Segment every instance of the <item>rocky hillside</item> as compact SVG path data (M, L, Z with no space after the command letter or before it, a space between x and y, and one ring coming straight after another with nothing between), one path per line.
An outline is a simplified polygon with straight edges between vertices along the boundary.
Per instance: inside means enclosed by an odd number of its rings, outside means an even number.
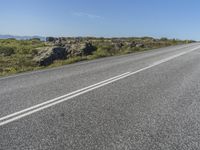
M66 37L56 38L52 37L48 37L45 42L37 38L26 40L4 39L0 39L0 75L6 75L13 74L26 71L36 70L49 67L53 67L72 63L84 60L89 60L104 57L131 53L141 51L157 48L173 45L180 44L190 43L195 41L184 41L172 39L163 38L159 39L155 39L150 37L136 38L108 38L80 37L72 38Z

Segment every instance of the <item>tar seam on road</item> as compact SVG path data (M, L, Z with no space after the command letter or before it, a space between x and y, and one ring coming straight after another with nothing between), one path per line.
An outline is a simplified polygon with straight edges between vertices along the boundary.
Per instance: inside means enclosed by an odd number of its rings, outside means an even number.
M199 49L200 49L200 45L199 47L191 49L191 50L180 53L153 63L153 64L138 70L133 72L128 72L111 78L100 82L89 86L78 90L67 94L53 99L47 101L43 103L38 104L23 110L17 112L0 118L0 126L2 126L12 122L20 119L27 116L32 114L50 107L68 100L81 95L85 93L89 92L104 86L125 78L138 73L156 66L169 61L176 58L191 52L196 50Z

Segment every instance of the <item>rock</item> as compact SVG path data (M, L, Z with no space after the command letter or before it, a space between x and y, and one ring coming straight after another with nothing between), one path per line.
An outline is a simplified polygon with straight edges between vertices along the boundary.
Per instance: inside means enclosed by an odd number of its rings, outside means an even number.
M65 47L67 50L68 55L66 56L71 57L86 55L89 55L93 53L94 50L95 52L96 48L97 47L95 47L89 42L82 43L74 42L76 43L71 44L73 43L69 44L66 44Z
M112 49L116 51L120 51L124 45L122 42L116 42L111 44Z
M96 49L97 48L93 46L90 42L86 42L84 45L82 50L84 55L91 55Z
M66 53L67 55L66 48L60 47L45 47L47 48L42 48L36 49L39 51L38 54L33 60L39 64L41 66L46 66L52 64L54 60L66 59Z
M89 55L93 53L96 49L90 42L86 42L82 43L76 42L68 44L66 44L63 46L63 40L61 39L57 39L55 40L59 42L56 44L55 44L56 46L51 47L41 48L37 49L38 53L36 57L34 57L34 61L38 63L41 66L46 66L52 64L54 60L60 60L72 57L87 55ZM62 46L57 46L58 43L60 43Z
M54 42L56 39L57 38L51 37L47 37L46 40L48 42Z
M130 42L129 45L128 43L129 47L134 48L132 47L136 47L137 43L136 45L136 42L132 41L134 42Z
M140 48L144 48L145 45L141 43L138 43L134 46Z

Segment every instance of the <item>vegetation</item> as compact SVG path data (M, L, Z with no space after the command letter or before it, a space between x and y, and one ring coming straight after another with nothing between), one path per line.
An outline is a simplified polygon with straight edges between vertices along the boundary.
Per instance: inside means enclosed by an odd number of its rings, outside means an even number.
M1 76L6 75L13 74L21 72L33 70L37 68L38 67L36 63L33 61L32 60L34 56L37 52L35 49L35 48L40 47L44 47L45 45L45 43L38 40L23 40L7 39L3 39L5 40L0 40L0 74Z
M91 37L83 38L57 38L49 37L46 42L41 41L37 38L29 40L25 40L5 39L0 40L0 76L3 76L22 72L36 70L46 68L59 66L76 62L110 56L125 54L157 48L173 45L188 43L194 42L192 41L182 41L180 40L163 38L159 39L155 39L150 37L136 38L95 38ZM53 46L61 47L66 49L66 58L61 60L56 57L51 56L51 60L53 58L55 59L52 63L47 66L41 66L36 60L35 62L35 57L40 56L43 49L47 47L55 47ZM46 57L53 53L49 50L48 51L49 53L45 52L45 57Z

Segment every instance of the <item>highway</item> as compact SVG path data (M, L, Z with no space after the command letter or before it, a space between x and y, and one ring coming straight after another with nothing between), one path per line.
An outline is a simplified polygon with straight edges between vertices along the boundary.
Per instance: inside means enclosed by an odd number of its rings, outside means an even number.
M191 43L193 44L180 45L157 49L144 52L140 52L126 55L109 57L95 60L82 62L51 69L24 73L7 77L0 78L0 150L104 150L193 150L200 149L200 43Z

